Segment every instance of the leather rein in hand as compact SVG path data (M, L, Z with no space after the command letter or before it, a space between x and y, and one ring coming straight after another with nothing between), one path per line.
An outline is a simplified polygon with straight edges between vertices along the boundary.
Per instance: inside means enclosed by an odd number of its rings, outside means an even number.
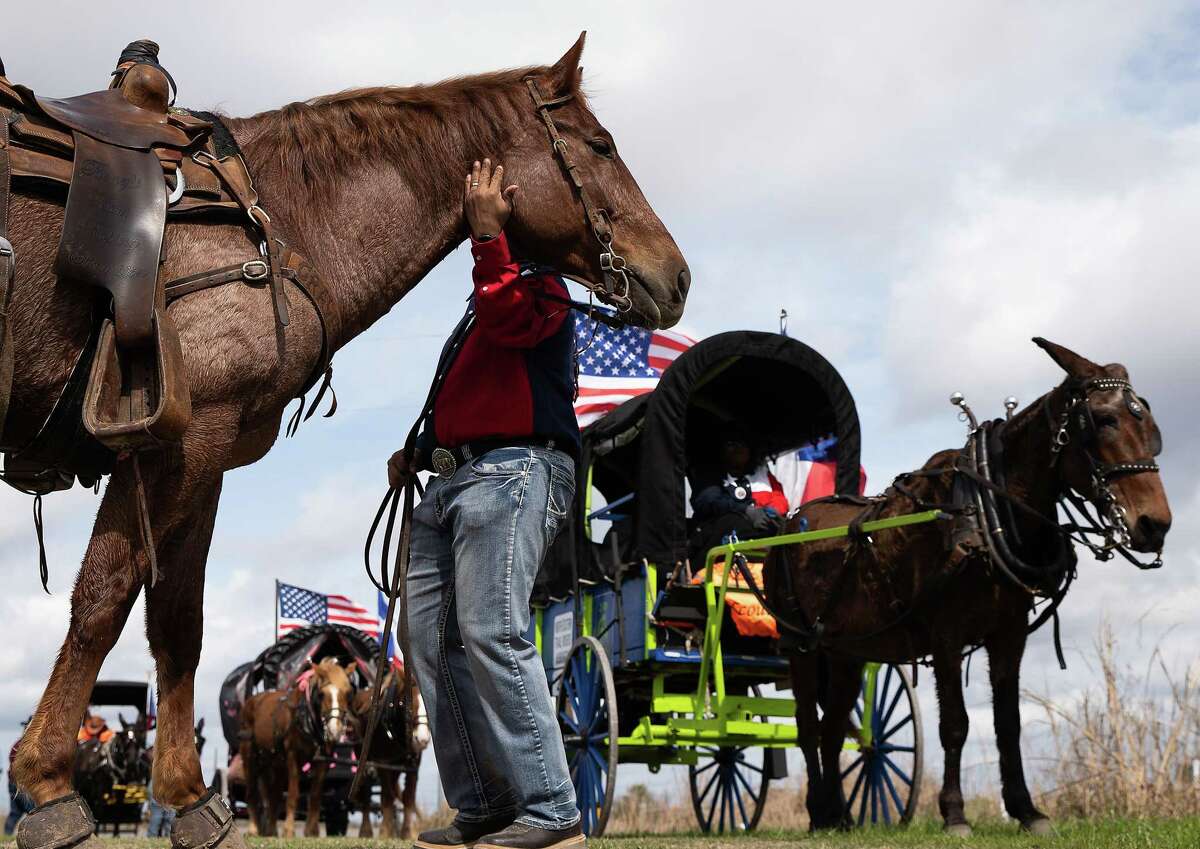
M412 516L419 484L415 474L411 474L401 488L390 487L380 504L369 531L364 550L364 561L368 577L378 590L388 595L388 603L368 715L360 761L368 762L370 750L385 704L382 698L382 687L388 668L387 640L392 635L398 600L400 611L400 645L404 658L411 658L407 610L407 578L410 554ZM420 427L432 414L436 396L475 323L474 315L470 312L456 327L450 346L443 352L419 416L410 429L404 444L405 455L411 463ZM415 676L411 666L406 669L403 698L406 735L409 741L416 726L413 713ZM377 580L371 564L371 554L374 538L386 514L386 520ZM388 561L398 511L400 520L394 567L389 574ZM350 798L355 798L364 770L358 770L350 788Z

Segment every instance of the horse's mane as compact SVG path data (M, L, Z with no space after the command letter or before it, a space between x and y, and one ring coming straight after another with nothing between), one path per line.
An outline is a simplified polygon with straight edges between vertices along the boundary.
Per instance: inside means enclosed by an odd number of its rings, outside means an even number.
M311 192L329 191L364 161L383 161L400 170L409 186L423 197L440 199L459 190L459 184L445 180L447 174L457 174L472 158L505 148L522 125L520 113L534 114L524 78L547 73L548 67L529 67L449 79L435 84L400 87L384 86L354 89L291 104L253 117L252 137L245 143L256 161L276 165Z

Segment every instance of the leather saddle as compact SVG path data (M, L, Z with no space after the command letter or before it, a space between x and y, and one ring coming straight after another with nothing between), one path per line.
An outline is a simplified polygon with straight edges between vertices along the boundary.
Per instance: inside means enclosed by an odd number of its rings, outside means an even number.
M87 484L111 469L113 454L151 449L178 442L191 420L191 401L178 332L167 310L166 282L159 276L167 217L225 210L249 215L258 239L267 244L267 224L256 218L257 196L240 155L220 155L213 142L213 122L168 106L175 83L157 61L158 45L139 40L123 51L109 89L62 99L41 97L25 86L10 83L0 65L0 438L12 375L12 343L7 311L15 255L6 238L9 183L19 179L66 192L63 230L53 268L58 278L95 294L97 324L67 388L77 394L73 410L63 411L66 392L32 445L6 448L5 479L35 493L70 487L76 474ZM88 462L80 458L78 425L109 450ZM260 265L269 267L273 293L279 285L274 252L267 252Z

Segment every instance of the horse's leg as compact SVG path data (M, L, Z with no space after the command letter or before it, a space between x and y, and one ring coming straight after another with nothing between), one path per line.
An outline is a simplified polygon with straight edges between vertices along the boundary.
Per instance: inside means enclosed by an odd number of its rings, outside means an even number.
M388 779L381 789L381 804L383 808L383 822L384 836L395 838L405 836L397 822L397 804L401 797L400 786L402 775L400 770L390 770L386 772ZM405 828L409 825L408 820L408 812L406 808L404 815Z
M1050 831L1050 820L1035 807L1025 781L1020 746L1021 723L1019 708L1019 675L1027 634L1025 618L1019 620L1011 623L1011 627L996 630L985 642L989 661L989 672L993 695L993 708L1004 803L1007 813L1021 823L1022 828L1042 835Z
M939 706L939 734L944 753L944 773L943 786L939 795L939 808L944 820L944 831L956 836L969 836L972 830L965 817L960 778L961 757L969 729L969 720L965 705L961 676L962 644L956 640L934 641L933 662Z
M403 822L399 837L404 840L411 840L417 836L416 825L417 808L416 803L416 793L419 769L416 768L403 772L404 786L401 801L403 808Z
M88 548L74 585L69 629L43 695L23 737L11 769L16 782L38 806L71 793L71 775L77 735L99 669L123 629L130 610L149 572L148 559L142 550L137 521L131 464L121 463L113 475L102 500Z
M835 825L837 821L828 822L821 804L823 783L819 755L819 721L816 695L817 655L811 652L793 654L789 659L793 693L796 709L797 744L802 751L805 761L807 784L805 802L810 821L810 831Z
M369 782L365 781L360 792L361 794L360 805L362 812L362 819L359 833L359 837L363 839L368 839L373 837L374 831L371 819L371 799L372 795ZM377 774L383 771L376 769Z
M159 546L160 578L154 587L147 587L146 628L149 645L156 662L159 706L153 769L155 796L163 804L179 809L191 805L207 793L195 742L194 719L194 679L200 656L203 631L203 600L204 574L221 488L221 477L215 474L211 484L204 488L192 487L190 491L190 508L180 515L176 531Z
M321 799L324 780L328 766L323 763L314 764L310 776L310 781L304 833L305 837L320 837L320 825Z
M827 655L829 672L828 693L824 701L820 730L820 752L824 790L824 809L832 824L846 828L851 824L846 812L846 803L842 785L840 761L850 726L851 713L862 687L863 662L838 658Z
M295 813L300 791L300 767L299 756L292 747L285 745L285 749L287 761L287 787L283 833L283 838L290 839L295 837Z
M242 741L239 749L242 761L245 790L245 800L247 809L248 833L252 835L259 835L259 821L262 815L262 807L260 785L261 778L254 762L252 741Z

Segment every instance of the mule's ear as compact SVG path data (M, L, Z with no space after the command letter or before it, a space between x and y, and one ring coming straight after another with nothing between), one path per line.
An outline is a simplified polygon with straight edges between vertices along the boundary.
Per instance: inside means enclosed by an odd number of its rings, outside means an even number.
M1105 370L1099 365L1076 353L1067 348L1040 337L1034 337L1032 341L1045 351L1070 377L1081 380L1103 375Z
M560 96L573 93L578 90L581 79L581 71L580 62L584 47L586 35L584 30L573 45L549 70L547 75L550 82L550 86L554 96Z

